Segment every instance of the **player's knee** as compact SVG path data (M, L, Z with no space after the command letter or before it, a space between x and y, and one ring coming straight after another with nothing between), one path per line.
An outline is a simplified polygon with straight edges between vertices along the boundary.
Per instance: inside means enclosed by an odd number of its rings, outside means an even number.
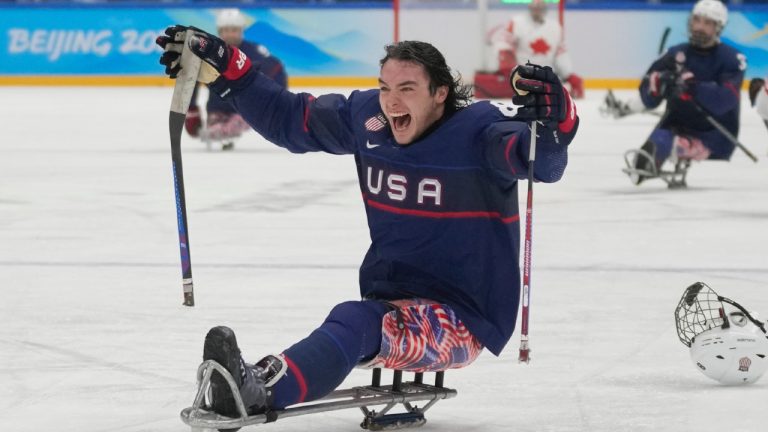
M728 149L724 149L720 148L721 149L712 150L708 158L710 160L722 160L729 161L734 153L735 147L736 146L732 146Z
M325 321L334 321L346 323L353 325L358 325L365 319L365 314L363 302L359 301L348 301L337 304L332 309Z
M702 142L705 147L709 149L710 153L708 160L724 160L728 161L734 153L736 146L725 137L713 133L702 138Z
M326 319L326 323L338 323L347 328L356 329L364 333L380 330L382 318L389 309L383 302L366 300L368 301L348 301L340 303L333 307Z

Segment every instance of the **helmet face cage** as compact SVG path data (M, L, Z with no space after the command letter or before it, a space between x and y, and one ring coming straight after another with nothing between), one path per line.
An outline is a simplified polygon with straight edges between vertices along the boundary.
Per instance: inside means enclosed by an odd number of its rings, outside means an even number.
M716 327L725 328L729 324L725 316L723 306L716 292L702 282L697 282L687 288L683 294L675 311L676 323L678 336L682 343L689 347L696 335Z
M729 314L737 326L745 326L748 319L761 330L766 333L765 325L754 318L739 304L729 299L720 296L706 284L702 282L697 282L685 289L675 311L676 325L679 339L686 346L690 347L695 337L705 331L718 327L724 329L730 327L730 322L725 310L723 303L728 303L738 310Z

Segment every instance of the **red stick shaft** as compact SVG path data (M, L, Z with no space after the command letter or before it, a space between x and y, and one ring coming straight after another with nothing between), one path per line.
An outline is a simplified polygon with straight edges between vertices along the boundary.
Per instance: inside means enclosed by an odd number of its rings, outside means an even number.
M400 0L393 0L394 25L394 29L393 42L395 43L399 42L399 20Z
M528 363L530 361L529 334L530 296L532 252L532 230L533 196L534 166L535 159L536 145L537 124L534 120L531 127L531 136L529 154L529 159L528 186L526 208L526 219L524 243L523 268L522 304L521 319L521 341L519 353L519 361Z

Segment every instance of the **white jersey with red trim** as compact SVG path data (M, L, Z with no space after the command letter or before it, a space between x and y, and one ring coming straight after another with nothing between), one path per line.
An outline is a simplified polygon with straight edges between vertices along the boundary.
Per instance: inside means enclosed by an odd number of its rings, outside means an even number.
M755 108L760 116L764 119L768 120L768 81L767 79L763 86L759 91L756 96L755 101Z
M494 45L499 49L509 49L514 50L518 63L523 64L529 61L535 64L552 67L561 79L567 79L573 72L571 60L564 44L562 28L556 19L549 19L545 17L543 22L535 22L529 13L514 16L503 29L501 36Z

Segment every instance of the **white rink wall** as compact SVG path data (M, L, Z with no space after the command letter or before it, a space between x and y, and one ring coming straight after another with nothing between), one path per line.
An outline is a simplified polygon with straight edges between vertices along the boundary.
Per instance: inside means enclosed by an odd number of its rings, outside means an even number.
M686 27L688 10L609 10L577 9L565 11L565 29L566 45L571 55L576 73L591 81L592 86L601 87L613 80L639 79L658 53L661 38L666 27L671 28L666 47L687 41ZM507 10L494 9L488 10L484 24L481 13L473 9L405 9L401 15L401 40L413 39L429 41L435 45L445 54L449 64L467 78L477 70L495 66L492 50L483 43L487 31L509 20L514 13L525 13L525 9ZM768 36L761 31L768 13L738 13L731 13L729 25L724 33L724 38L746 52L749 62L748 76L762 76L768 73L768 53L764 50L768 45ZM549 10L550 19L556 19L556 11Z

